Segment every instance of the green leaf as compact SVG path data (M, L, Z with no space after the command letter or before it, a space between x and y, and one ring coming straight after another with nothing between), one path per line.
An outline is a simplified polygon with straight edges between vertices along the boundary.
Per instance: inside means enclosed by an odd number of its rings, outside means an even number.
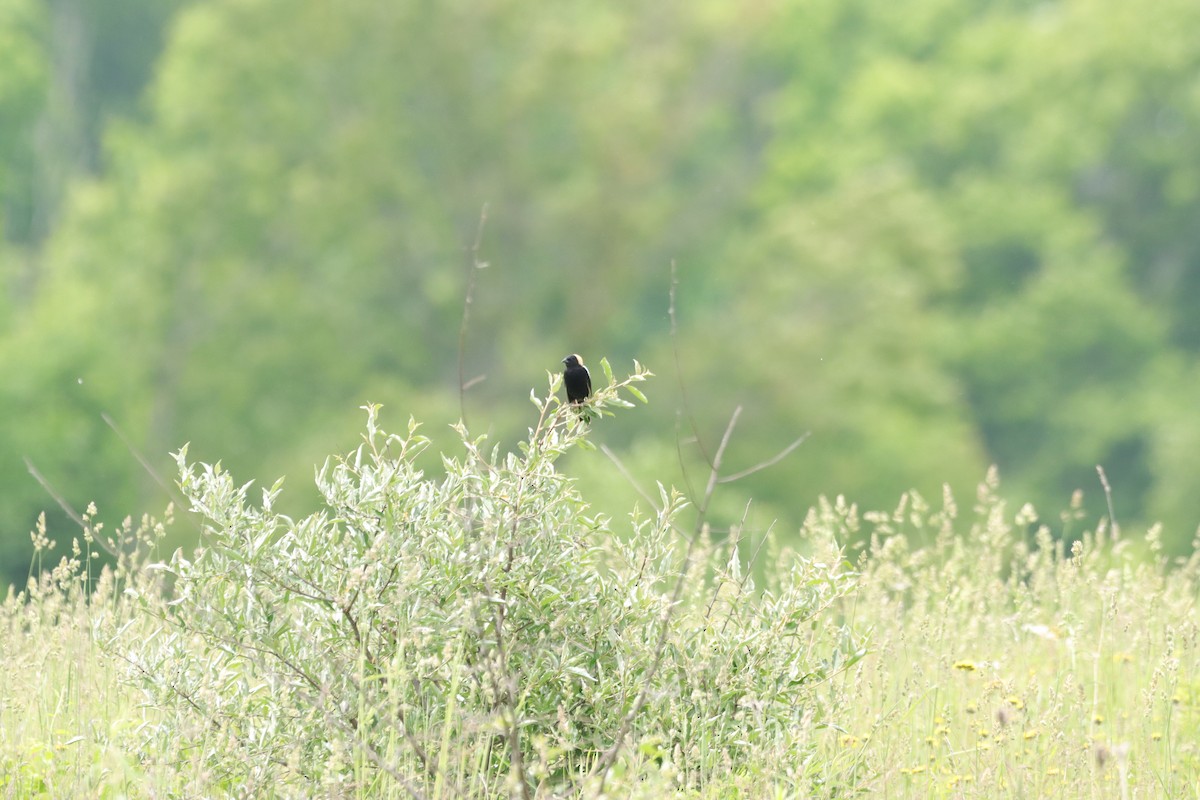
M585 670L579 667L570 666L566 668L566 671L583 678L594 684L597 679Z

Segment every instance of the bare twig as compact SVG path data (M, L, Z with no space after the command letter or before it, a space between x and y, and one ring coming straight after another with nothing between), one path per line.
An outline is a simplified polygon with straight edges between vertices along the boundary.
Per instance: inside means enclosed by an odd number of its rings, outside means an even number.
M189 504L176 487L172 485L161 476L119 427L107 412L102 412L101 417L122 442L144 470L172 501L178 509L184 512L184 516L193 526L197 531L202 531L202 527L195 519L191 513L187 513Z
M690 537L671 522L671 527L689 541L669 604L663 609L658 634L650 664L642 678L642 685L625 715L611 745L599 755L589 772L590 777L599 777L598 794L602 794L609 771L624 748L634 722L647 702L655 676L662 665L670 632L670 623L679 606L691 567L696 543L706 531L712 530L707 526L707 514L717 485L734 481L776 464L798 447L810 434L805 434L771 458L739 473L721 478L720 469L735 427L743 409L740 405L733 411L715 453L710 457L699 434L690 406L682 372L678 338L676 303L677 278L676 265L672 262L668 312L676 370L683 409L677 414L676 431L676 450L685 484L697 510L695 533ZM699 452L711 469L702 496L698 498L691 484L682 450L683 438L678 434L683 424L679 417L685 417ZM657 509L657 505L637 483L615 455L601 444L602 450L640 495ZM752 567L766 540L765 536L752 555L745 574L739 584L739 589L744 589ZM737 549L746 518L744 513L741 525L736 528L732 557L737 557ZM720 590L718 585L706 611L706 619L711 614ZM733 609L724 621L727 626Z
M465 377L465 352L470 313L476 282L476 272L488 265L478 259L483 235L487 219L488 207L486 203L482 207L474 241L470 249L470 256L467 268L467 283L459 335L458 350L458 369L460 404L460 414L464 427L468 426L465 408L465 393L468 388L483 380L485 376L478 376L467 381Z
M662 662L668 637L670 621L679 603L691 561L695 543L699 537L693 537L689 542L683 563L680 568L679 578L669 604L662 614L659 636L655 648L652 662L644 677L644 682L630 709L622 719L621 725L612 744L601 756L591 770L591 775L600 775L601 781L597 795L603 795L603 786L608 770L614 763L622 749L634 721L643 707L648 697L652 681Z
M413 800L424 800L425 796L402 774L392 765L385 761L383 757L365 741L358 741L357 745L368 759L400 784Z
M693 553L703 527L708 504L716 485L722 458L741 411L740 405L733 413L713 459L705 495L698 509L697 534L690 539L674 590L669 604L663 612L652 662L644 677L644 682L629 710L622 719L621 725L612 744L597 760L591 771L592 775L600 775L600 785L598 793L602 794L608 769L615 763L635 720L647 701L654 677L661 666L670 629L670 622L679 604L691 565Z
M727 476L720 478L718 482L723 484L733 482L767 468L779 462L804 442L811 434L811 432L806 432L777 454L771 458L761 462L743 471Z
M24 461L29 472L67 515L82 528L86 529L87 525L80 514L50 485L48 481L35 466L29 456L24 456Z
M132 443L107 412L102 412L101 417L104 421L113 431L156 484L175 501L180 508L184 507L182 500L173 486L169 485L151 465L142 454Z
M775 523L773 521L763 536L747 563L744 574L738 588L739 592L743 591L747 582L752 574L753 568L763 547L769 538L773 529ZM734 609L735 608L731 607L726 617L721 629L721 633L724 633L733 615Z
M1115 514L1112 491L1105 472L1101 465L1097 465L1096 469L1105 494L1107 504L1112 535L1114 539L1120 538L1120 529Z
M745 526L752 500L747 500L741 520L733 529L733 540L730 545L730 564L734 558L739 558L738 551L742 532ZM705 613L705 623L710 619L712 611L724 585L725 581L723 577L719 577L714 586L713 593ZM744 586L745 578L739 584L739 589Z
M243 653L253 663L260 666L267 664L271 659L281 663L306 685L293 685L290 691L307 698L310 705L326 710L326 719L355 736L355 745L365 748L363 752L374 763L402 784L403 788L415 799L424 797L412 783L370 748L365 738L359 735L357 719L345 719L345 713L331 699L332 695L329 686L318 681L311 675L276 650L242 641L236 641L224 636L209 636L210 640L224 649L243 648ZM408 720L402 708L395 708L392 712L401 734L429 777L437 777L439 771L410 729ZM209 713L183 692L172 686L188 703L205 716L213 719ZM356 694L361 695L365 687L352 675L346 674L346 679ZM388 676L384 673L382 677L387 680Z
M706 463L712 468L713 459L709 457L702 440L697 430L694 415L691 410L685 383L683 378L678 340L676 301L676 292L678 284L676 262L671 261L671 277L669 289L669 306L668 311L670 322L670 335L681 399L687 420L691 428L698 448Z
M493 627L495 635L499 674L493 669L488 670L496 697L504 702L505 732L509 746L511 762L515 780L519 785L523 800L534 800L526 773L521 745L515 698L516 692L516 678L510 673L502 629L504 618L499 605L493 611Z
M680 436L680 419L682 412L677 412L675 442L677 460L685 488L687 492L687 497L692 498L696 496L695 488L692 483L683 452L683 441ZM692 441L695 441L700 448L703 449L697 437L693 437Z
M413 783L371 747L366 737L359 735L357 720L346 720L340 709L329 701L331 694L327 686L312 694L301 687L296 687L292 690L307 698L312 705L327 708L327 720L337 725L345 732L355 737L355 744L370 761L398 782L413 800L424 800L424 796ZM397 708L393 712L402 734L428 775L434 778L438 777L438 770L413 734L409 730L408 722L401 709ZM357 693L362 693L364 687L351 676L346 676ZM460 795L458 788L451 784L450 789Z
M64 512L85 532L90 532L91 528L83 518L49 482L40 472L28 456L23 456L24 461L29 472ZM95 535L94 540L106 551L114 557L119 557L119 553L109 542L102 537Z
M724 452L731 438L733 430L742 411L742 405L735 408L727 425L711 465L710 473L703 498L698 507L697 531L698 533L706 517L710 501L719 480L719 470L723 457Z
M638 483L634 477L623 464L613 451L606 444L602 443L599 446L600 451L608 457L613 463L621 474L640 496L647 501L651 508L659 512L658 504Z

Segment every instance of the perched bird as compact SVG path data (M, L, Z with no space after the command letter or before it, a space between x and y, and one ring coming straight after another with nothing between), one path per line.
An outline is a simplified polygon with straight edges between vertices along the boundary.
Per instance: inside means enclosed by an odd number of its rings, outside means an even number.
M569 403L576 405L582 404L585 399L590 396L592 390L590 374L587 368L583 365L581 357L576 354L572 354L561 360L565 367L563 374L563 381Z

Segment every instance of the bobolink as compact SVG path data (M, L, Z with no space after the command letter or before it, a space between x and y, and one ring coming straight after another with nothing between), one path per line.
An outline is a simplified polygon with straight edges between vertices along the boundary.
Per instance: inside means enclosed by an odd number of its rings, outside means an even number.
M575 405L582 404L585 399L590 396L592 389L591 384L590 373L583 364L581 357L576 354L572 354L561 360L565 367L563 374L563 381L569 402Z

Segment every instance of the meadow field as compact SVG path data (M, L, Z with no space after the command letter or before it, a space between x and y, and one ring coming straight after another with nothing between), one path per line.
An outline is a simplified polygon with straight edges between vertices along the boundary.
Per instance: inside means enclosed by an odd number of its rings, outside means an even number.
M1200 436L1200 3L1196 0L804 0L589 3L528 0L0 0L0 799L403 798L439 800L1084 798L1200 800L1200 493L1195 476ZM607 416L643 403L644 363L664 372L637 415ZM560 399L569 362L577 405Z
M155 798L178 797L1183 798L1200 797L1199 555L1172 561L1161 554L1160 531L1122 532L1106 518L1088 527L1078 494L1049 527L1032 507L1015 508L1001 500L994 471L969 501L907 493L892 511L864 512L838 497L811 510L795 547L735 529L726 536L680 524L686 504L664 488L649 512L623 521L593 518L554 458L586 437L586 425L549 402L521 455L500 455L465 437L462 454L444 456L445 476L427 477L411 464L425 443L414 424L399 437L380 430L372 409L361 449L327 464L317 478L329 508L300 521L272 512L277 487L256 496L216 466L192 464L180 453L181 487L209 531L196 554L155 552L169 519L130 521L119 531L89 530L66 555L51 546L45 529L33 532L34 562L28 587L5 598L0 626L0 796L8 798ZM121 553L115 567L94 565L101 543ZM619 388L609 383L597 405L615 404Z

